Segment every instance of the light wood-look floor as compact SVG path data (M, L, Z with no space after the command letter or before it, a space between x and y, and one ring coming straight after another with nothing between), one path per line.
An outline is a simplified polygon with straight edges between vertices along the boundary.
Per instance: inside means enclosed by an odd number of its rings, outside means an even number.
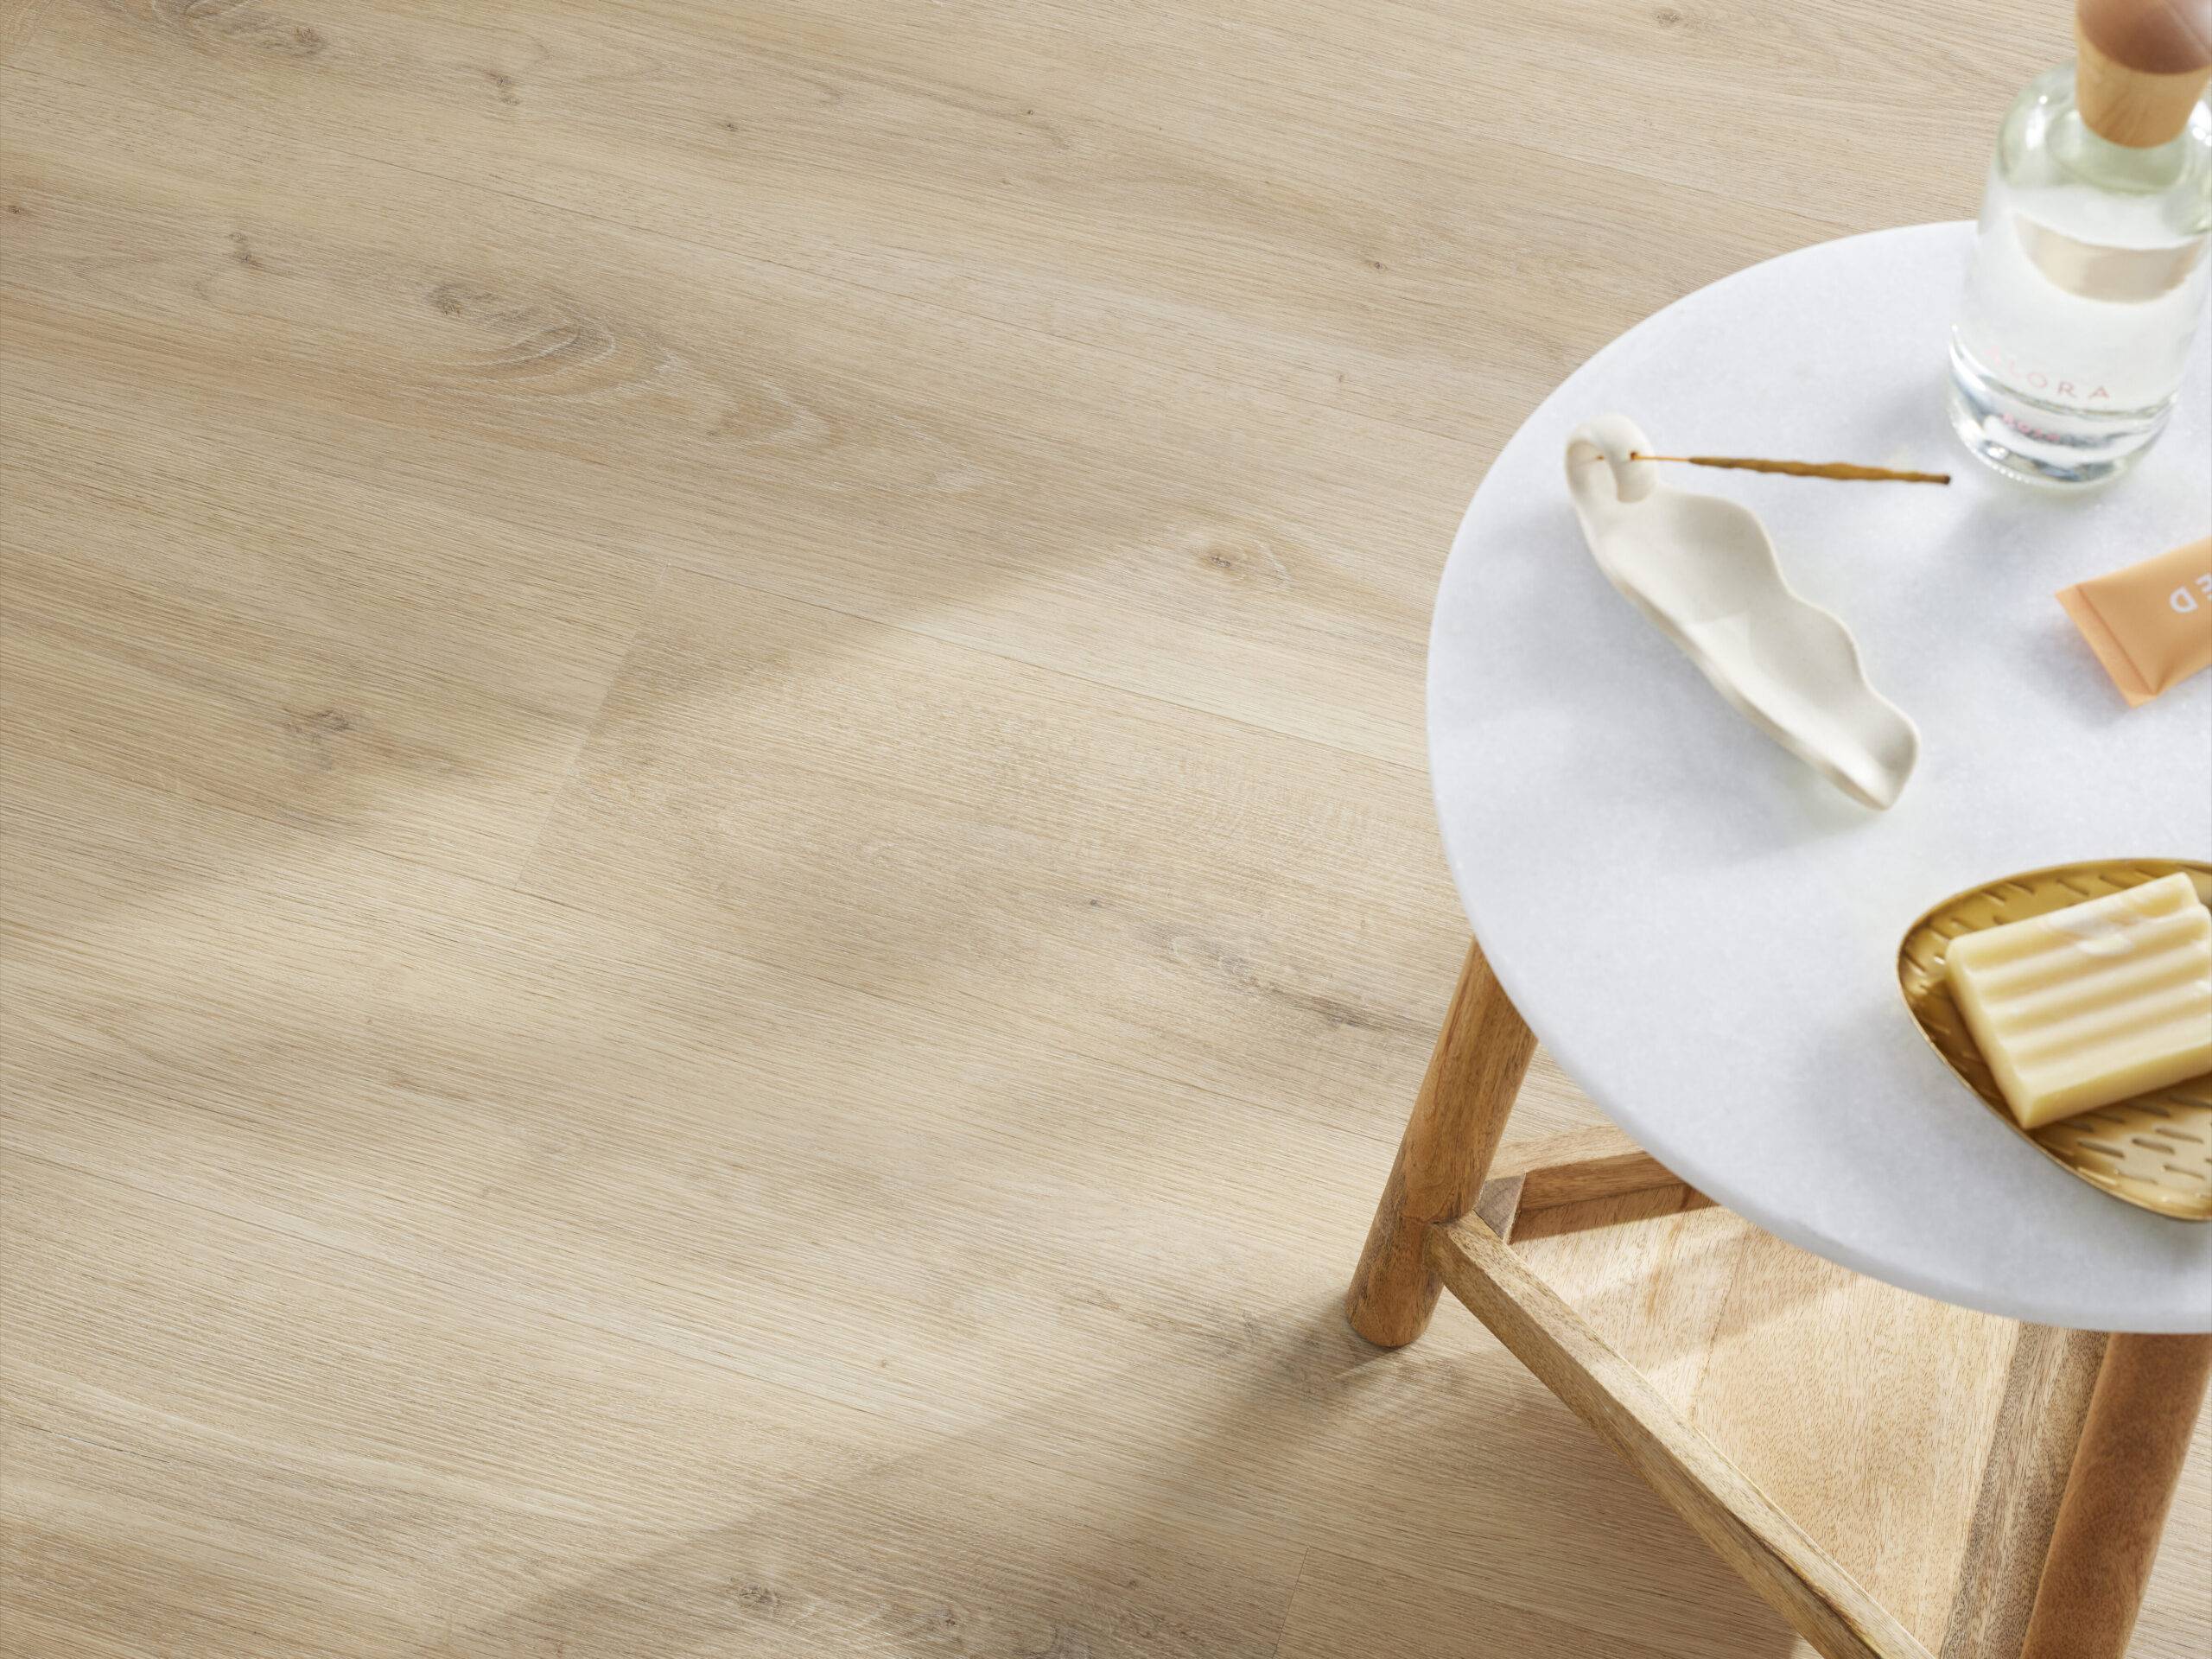
M1381 1357L1349 1336L1336 1306L1464 947L1422 775L1421 677L1427 605L1454 520L1491 454L1551 383L1637 316L1747 262L1841 232L1972 211L1993 122L2016 84L2068 48L2059 3L1803 0L16 0L0 6L5 982L0 984L0 1650L33 1659L667 1659L678 1656L1211 1656L1781 1659L1787 1632L1529 1376L1456 1309L1417 1350ZM2137 1651L2181 1659L2212 1640L2212 1455L2191 1465ZM1557 1242L1547 1274L1631 1305L1599 1232ZM1540 1059L1516 1134L1589 1122L1592 1110ZM1711 1251L1712 1214L1681 1218L1684 1255ZM1678 1387L1770 1390L1756 1369Z

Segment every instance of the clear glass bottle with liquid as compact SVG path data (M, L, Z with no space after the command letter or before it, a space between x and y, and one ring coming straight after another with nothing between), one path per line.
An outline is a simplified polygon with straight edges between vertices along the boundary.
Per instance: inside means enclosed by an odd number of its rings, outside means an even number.
M2078 60L2031 82L2004 119L1989 179L1967 294L1952 334L1949 403L1954 425L1970 450L2003 471L2058 484L2086 484L2114 475L2142 455L2165 424L2212 287L2212 107L2202 97L2212 72L2212 0L2082 0L2077 16Z

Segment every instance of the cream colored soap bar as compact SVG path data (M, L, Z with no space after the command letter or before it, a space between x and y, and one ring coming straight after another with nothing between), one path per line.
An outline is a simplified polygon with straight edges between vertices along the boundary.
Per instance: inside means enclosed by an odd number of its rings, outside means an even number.
M1946 953L1949 987L2017 1121L2028 1129L2212 1071L2212 918L2187 874L2177 873L2112 895L1953 939Z

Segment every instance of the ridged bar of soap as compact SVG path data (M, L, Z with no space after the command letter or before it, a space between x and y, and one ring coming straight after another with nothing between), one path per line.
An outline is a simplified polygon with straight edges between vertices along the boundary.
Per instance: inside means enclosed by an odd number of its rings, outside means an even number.
M2187 875L2176 873L2113 894L1958 938L1946 950L1947 973L1953 995L2018 1122L2029 1129L2212 1071L2212 918Z

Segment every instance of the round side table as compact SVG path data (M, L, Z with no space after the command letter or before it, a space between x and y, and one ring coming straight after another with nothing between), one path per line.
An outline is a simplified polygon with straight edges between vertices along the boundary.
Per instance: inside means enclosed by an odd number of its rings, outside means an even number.
M2103 856L2202 856L2212 845L2212 675L2130 714L2051 596L2057 588L2198 537L2212 521L2212 334L2201 337L2178 410L2158 450L2113 487L2075 497L2039 492L1987 473L1955 445L1942 404L1946 333L1973 227L1936 224L1827 243L1738 273L1651 317L1593 357L1533 414L1491 467L1456 537L1433 620L1428 693L1431 767L1447 856L1479 944L1471 950L1348 1301L1355 1327L1387 1346L1417 1337L1445 1284L1606 1438L1824 1654L1929 1659L1923 1646L1646 1384L1509 1247L1517 1217L1604 1195L1678 1182L1803 1249L1908 1291L2026 1323L1990 1466L2056 1463L2063 1477L2002 1518L1941 1658L2119 1659L2126 1644L2212 1357L2212 1230L2133 1209L2082 1184L1995 1121L1921 1040L1899 997L1893 968L1899 935L1932 902L2009 872ZM1950 469L1949 488L1713 474L1675 481L1744 500L1765 520L1792 586L1853 628L1870 680L1920 726L1919 767L1888 813L1857 805L1743 721L1602 577L1580 540L1561 477L1567 435L1585 419L1618 410L1665 449ZM1624 1135L1497 1154L1508 1109L1538 1037Z

